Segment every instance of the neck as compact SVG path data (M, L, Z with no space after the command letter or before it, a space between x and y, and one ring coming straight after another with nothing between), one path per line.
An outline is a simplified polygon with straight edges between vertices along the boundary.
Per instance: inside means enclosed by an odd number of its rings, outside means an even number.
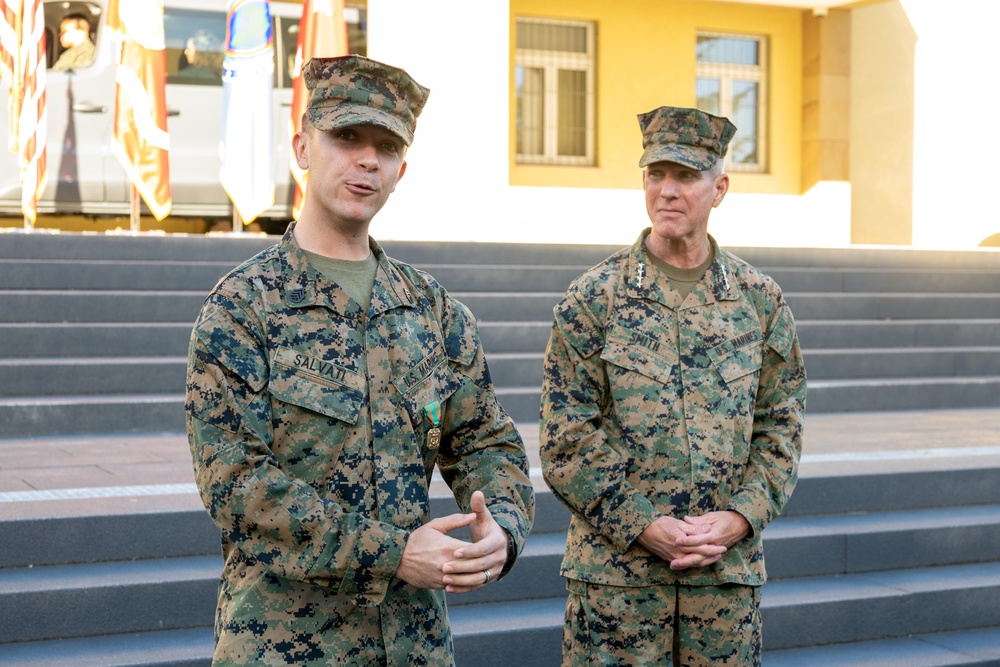
M688 269L698 267L707 260L711 253L711 243L707 237L693 241L685 239L676 239L666 240L658 238L653 233L646 237L645 245L648 251L664 262L677 268Z
M355 261L367 259L371 252L369 245L368 224L351 227L341 227L330 224L320 224L308 217L304 211L296 225L293 233L299 247L307 251L330 258Z

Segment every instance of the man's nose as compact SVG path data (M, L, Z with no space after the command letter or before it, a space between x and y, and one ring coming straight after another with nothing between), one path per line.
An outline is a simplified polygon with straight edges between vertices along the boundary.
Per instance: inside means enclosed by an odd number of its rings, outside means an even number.
M667 199L671 199L677 197L677 182L673 177L667 176L662 180L660 196Z
M367 171L374 171L378 169L379 165L377 155L377 150L374 144L370 143L366 143L358 148L358 161Z

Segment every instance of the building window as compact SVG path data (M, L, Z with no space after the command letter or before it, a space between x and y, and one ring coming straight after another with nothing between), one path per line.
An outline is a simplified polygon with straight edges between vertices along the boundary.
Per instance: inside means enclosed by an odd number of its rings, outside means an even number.
M726 169L733 171L767 172L767 41L765 37L702 32L697 35L696 54L696 95L698 108L713 114L729 117L738 130L731 144L725 161Z
M515 76L516 98L516 160L522 164L595 165L595 23L584 22L518 18L516 24L516 59Z

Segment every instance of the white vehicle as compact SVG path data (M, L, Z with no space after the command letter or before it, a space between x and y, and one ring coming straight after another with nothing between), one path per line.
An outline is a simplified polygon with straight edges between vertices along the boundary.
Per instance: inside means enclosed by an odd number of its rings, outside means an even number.
M111 149L115 91L115 62L110 35L105 27L107 0L56 0L44 2L47 43L46 104L48 120L48 185L39 206L39 214L129 215L131 185ZM165 0L165 26L170 179L173 216L231 218L232 205L219 181L222 108L222 66L226 33L226 2L222 0ZM273 104L275 155L275 205L260 217L264 219L290 220L294 184L289 170L290 142L288 127L292 93L291 69L294 64L301 4L270 2L276 59ZM65 17L86 17L94 52L74 61L70 69L58 60L68 48L59 34ZM21 185L16 156L7 150L7 157L0 159L0 215L20 216ZM352 52L365 53L363 8L349 7L347 14ZM0 88L0 126L5 137L1 148L6 152L8 128L8 89Z

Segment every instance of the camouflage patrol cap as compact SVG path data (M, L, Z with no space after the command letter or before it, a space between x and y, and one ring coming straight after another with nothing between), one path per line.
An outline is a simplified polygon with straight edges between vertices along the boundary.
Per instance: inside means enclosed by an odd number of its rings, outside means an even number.
M729 143L736 131L736 127L726 118L712 115L698 109L663 106L638 116L640 127L642 131L644 152L639 163L640 168L659 161L676 162L701 171L711 168L717 161L725 156Z
M330 130L351 125L371 124L383 127L398 135L408 147L412 143L417 118L422 110L430 91L417 83L403 70L357 55L327 58L312 58L303 69L304 80L310 94L307 112L312 125L322 130Z

